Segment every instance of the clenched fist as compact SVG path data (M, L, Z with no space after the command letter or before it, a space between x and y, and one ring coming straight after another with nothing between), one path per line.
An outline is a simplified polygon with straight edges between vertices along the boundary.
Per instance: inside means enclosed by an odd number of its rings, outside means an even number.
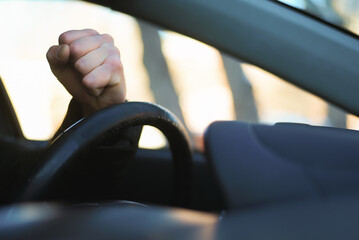
M86 116L96 111L114 104L124 102L126 95L126 87L124 73L119 50L114 46L114 42L111 36L107 34L100 34L96 31L91 29L85 29L83 30L72 30L61 34L59 38L59 45L51 46L46 54L52 72L72 96L76 100L81 104L84 116Z

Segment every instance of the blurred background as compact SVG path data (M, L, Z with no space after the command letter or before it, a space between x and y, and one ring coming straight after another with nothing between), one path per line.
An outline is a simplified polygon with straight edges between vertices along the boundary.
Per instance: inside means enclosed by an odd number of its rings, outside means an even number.
M128 86L128 100L155 102L171 110L184 122L191 135L192 143L198 150L202 149L202 140L203 132L210 123L217 120L236 120L267 123L282 122L296 122L355 129L359 128L358 118L351 115L257 67L233 58L209 46L179 34L155 26L118 12L92 4L75 1L0 1L0 29L2 33L0 48L0 75L10 96L26 138L37 140L45 140L50 138L61 124L71 97L53 76L46 61L45 55L49 46L57 44L58 37L62 32L72 29L94 28L101 33L109 33L114 37L116 46L120 49ZM308 12L353 32L359 35L359 1L353 0L281 0L285 3ZM166 143L162 135L152 128L147 127L143 132L140 143L143 148L162 148Z

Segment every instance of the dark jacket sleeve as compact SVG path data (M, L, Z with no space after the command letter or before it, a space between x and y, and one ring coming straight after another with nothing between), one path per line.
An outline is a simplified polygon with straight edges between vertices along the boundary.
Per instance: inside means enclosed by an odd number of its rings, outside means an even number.
M88 151L75 160L71 165L64 173L66 177L62 183L63 186L67 186L72 185L74 190L66 194L71 196L82 195L77 198L82 198L86 196L90 199L98 199L99 197L103 199L110 198L118 198L118 192L121 191L117 187L121 181L126 171L128 165L135 155L142 129L142 125L137 127L130 127L122 130L117 134L115 139L106 140L95 146L91 146ZM60 128L55 134L53 139L61 135L61 133L78 121L83 118L80 104L73 100L69 104L68 111Z
M137 149L142 126L122 130L115 141L109 142L91 147L88 152L83 154L66 168L64 175L60 184L71 192L65 195L73 196L77 195L86 196L87 192L96 193L96 198L109 197L116 197L116 182L120 182L128 164L134 156ZM8 203L14 200L18 197L31 176L35 169L44 164L43 154L40 150L33 151L24 140L20 140L8 137L1 137L0 142L0 204ZM50 142L60 136L62 132L82 118L82 114L81 107L76 101L72 100L69 105L67 113L62 124ZM75 186L69 189L68 186Z
M78 121L83 118L82 110L81 107L79 103L73 99L72 99L69 104L67 112L63 121L61 125L54 135L50 142L54 141L56 138L68 128L74 124Z

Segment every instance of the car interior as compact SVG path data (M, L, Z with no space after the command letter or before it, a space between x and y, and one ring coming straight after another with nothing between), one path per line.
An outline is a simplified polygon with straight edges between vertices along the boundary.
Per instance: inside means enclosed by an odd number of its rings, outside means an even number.
M284 122L271 125L241 121L218 121L211 124L204 133L204 152L194 150L185 127L179 118L168 110L156 104L144 102L129 102L104 109L76 123L51 142L30 140L25 138L5 87L0 80L0 168L9 159L13 160L9 167L23 161L23 168L14 176L2 171L0 189L7 189L0 193L0 239L253 239L357 239L359 234L357 230L359 171L359 133L355 130ZM130 0L110 1L89 1L136 17L197 39L279 76L291 83L320 97L353 114L359 115L359 69L357 65L359 57L359 37L276 1L202 0ZM148 124L160 130L168 140L168 148L156 149L138 149L128 164L118 161L118 169L113 169L122 181L115 182L107 173L106 162L117 161L124 152L115 146L124 129L141 127ZM35 167L23 159L42 158Z

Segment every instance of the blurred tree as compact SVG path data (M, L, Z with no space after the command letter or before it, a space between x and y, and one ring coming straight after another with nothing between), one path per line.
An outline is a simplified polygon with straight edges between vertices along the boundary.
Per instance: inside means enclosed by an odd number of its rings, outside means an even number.
M231 88L235 110L236 118L238 120L252 122L258 122L258 116L256 104L253 94L252 88L251 84L248 79L245 75L243 71L239 61L223 53L221 53L222 58L228 81Z
M344 11L350 15L356 15L356 17L358 17L359 5L359 1L357 0L343 0L338 2L343 6L341 6L344 10ZM335 1L333 2L337 2L339 1Z
M315 15L320 17L330 22L340 26L344 23L342 18L334 9L333 4L336 0L305 0L307 8L307 10Z
M333 0L320 0L322 1L314 0L306 0L307 10L320 17L332 23L340 26L344 25L344 20L335 10L333 3L337 1ZM347 128L346 117L346 113L342 110L330 104L328 104L327 124L331 126L343 128ZM349 1L346 2L349 3Z
M155 26L149 24L142 21L138 20L139 28L140 26L142 40L143 44L143 62L150 80L150 87L155 99L156 103L163 106L167 108L171 111L184 123L184 119L179 103L177 94L175 90L171 79L166 61L162 52L161 41L158 30Z

